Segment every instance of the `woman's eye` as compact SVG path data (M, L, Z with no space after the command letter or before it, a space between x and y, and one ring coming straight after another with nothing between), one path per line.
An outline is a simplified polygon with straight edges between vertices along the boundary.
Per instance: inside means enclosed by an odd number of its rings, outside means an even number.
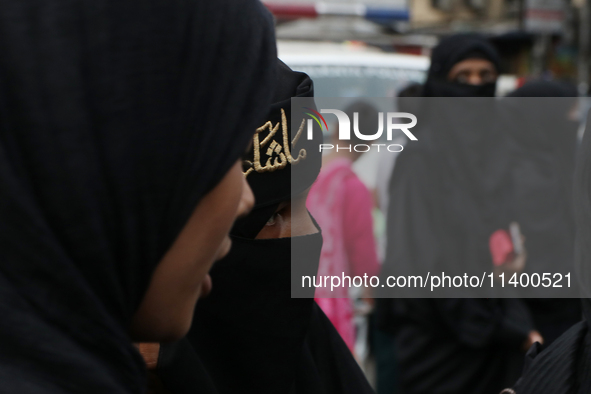
M456 77L456 82L461 84L465 84L468 83L468 76L464 73L460 74Z
M493 73L489 71L486 71L481 74L481 79L486 83L494 82L495 77L494 77Z
M277 220L281 215L278 213L274 213L271 217L266 223L265 225L268 226L272 226L276 224Z

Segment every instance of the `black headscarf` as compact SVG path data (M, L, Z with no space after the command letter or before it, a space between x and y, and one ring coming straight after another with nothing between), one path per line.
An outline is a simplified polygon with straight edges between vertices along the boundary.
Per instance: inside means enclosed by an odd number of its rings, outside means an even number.
M0 391L15 393L144 393L144 365L127 334L127 327L146 291L152 272L187 221L201 197L214 187L244 150L253 130L270 103L274 70L270 66L276 57L271 17L258 1L164 2L153 4L126 1L55 1L47 3L27 0L0 4L0 169L0 316Z
M245 166L246 176L255 196L256 204L251 214L246 218L237 222L232 232L235 235L251 239L255 238L281 202L289 200L310 187L317 177L320 170L322 157L319 151L317 139L310 140L306 139L305 110L291 105L291 98L313 97L313 82L305 73L295 72L279 60L277 64L278 69L275 95L265 123L257 129L256 141L263 142L276 126L278 126L274 135L266 144L258 149L260 156L259 163L261 167L279 165L279 169L265 168L255 169L255 146L245 157ZM284 148L284 123L289 141L297 141L293 147L288 146L289 152ZM292 115L292 110L297 111Z
M431 64L428 73L427 80L424 86L423 92L423 96L428 97L493 97L495 93L496 83L488 83L476 86L448 81L447 76L454 65L464 60L476 58L484 59L493 63L497 71L500 72L500 59L498 54L494 47L486 40L481 36L473 34L457 34L443 39L433 50L431 57Z
M223 394L246 393L275 394L315 394L372 393L371 388L348 349L328 319L313 300L313 293L306 299L290 298L293 267L313 265L311 276L316 272L322 245L321 233L290 238L268 239L254 239L282 201L287 201L312 185L320 170L321 156L318 147L322 137L320 130L315 129L315 138L309 142L304 134L295 142L288 145L293 159L299 157L301 161L289 163L272 171L254 168L256 146L247 156L247 179L257 199L253 211L232 230L233 247L229 255L214 266L211 273L214 284L212 293L198 305L193 326L186 340L161 348L158 371L166 388L173 394L204 392ZM275 98L267 117L272 127L279 125L278 132L259 149L261 166L282 162L281 152L287 153L282 131L284 113L287 126L288 140L293 142L305 116L290 104L290 97L313 97L313 83L306 74L291 71L284 63L278 61L278 80ZM261 143L271 130L266 127L259 131L253 143ZM296 261L291 249L300 251Z

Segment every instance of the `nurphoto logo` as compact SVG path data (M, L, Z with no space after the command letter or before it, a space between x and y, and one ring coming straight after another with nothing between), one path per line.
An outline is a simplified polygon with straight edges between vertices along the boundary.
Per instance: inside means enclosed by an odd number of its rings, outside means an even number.
M383 111L378 113L378 131L372 131L364 130L364 132L369 132L372 134L364 134L359 128L359 114L354 111L353 118L353 133L358 140L367 141L375 141L381 138L384 132L384 117L386 120L386 137L387 141L392 141L395 131L402 131L411 141L417 141L417 139L410 129L417 125L417 120L416 116L410 113L402 112L389 112L384 115ZM332 114L336 116L338 123L338 141L351 141L351 122L348 115L344 111L333 109L321 109L320 112L308 107L303 107L309 111L305 113L313 119L307 119L307 136L308 140L313 140L313 120L317 123L323 132L328 132L328 124L322 114ZM366 152L376 146L378 153L381 147L390 152L399 152L403 150L403 146L399 144L358 144L352 145L330 144L319 144L319 150L322 151L334 149L339 150L353 150L357 152ZM409 119L411 122L403 123L398 123L402 119Z

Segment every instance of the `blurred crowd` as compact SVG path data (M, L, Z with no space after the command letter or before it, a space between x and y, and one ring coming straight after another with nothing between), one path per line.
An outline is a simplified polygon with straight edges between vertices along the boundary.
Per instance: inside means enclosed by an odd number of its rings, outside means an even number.
M552 101L528 101L508 100L509 107L496 114L493 101L472 102L466 98L494 98L497 78L501 72L498 56L493 46L482 37L465 34L447 37L433 51L427 82L422 86L412 85L399 93L398 109L420 114L419 143L408 143L399 155L383 155L374 204L355 200L356 193L370 193L361 182L330 182L329 175L338 174L331 154L326 156L324 166L314 188L318 190L324 188L323 201L342 214L330 213L325 220L339 223L365 215L368 219L377 204L386 220L382 276L397 272L418 273L449 271L452 265L465 273L474 268L508 273L535 272L553 267L573 271L575 232L572 193L579 124L572 115L577 106L576 90L566 83L533 79L507 96L518 98L559 98ZM369 341L375 366L375 380L378 393L496 393L515 384L523 372L525 354L535 343L537 351L550 345L582 317L580 299L554 299L537 297L524 299L379 299L371 319L372 333L359 341ZM319 272L330 273L336 264L348 263L351 272L375 273L375 254L365 252L360 265L356 243L346 242L346 235L334 232L323 232L325 242L337 250L341 244L342 260L337 262L322 253ZM483 104L496 117L518 109L522 119L502 133L488 126L491 120L481 116ZM491 239L500 233L509 238L511 223L518 225L522 238L516 242L509 240L510 252L499 250ZM320 304L345 338L356 324L352 321L345 327L335 314L336 305L325 306L319 299ZM344 151L340 156L343 175L351 173L350 167L360 154ZM460 105L426 111L425 106L442 106L442 101L415 98L450 98ZM360 102L350 106L376 120L378 110ZM351 222L344 230L372 232L370 223ZM355 201L355 216L334 202L336 198ZM341 309L350 313L352 302L343 303ZM378 125L364 125L364 130L376 130ZM308 201L313 215L317 201Z

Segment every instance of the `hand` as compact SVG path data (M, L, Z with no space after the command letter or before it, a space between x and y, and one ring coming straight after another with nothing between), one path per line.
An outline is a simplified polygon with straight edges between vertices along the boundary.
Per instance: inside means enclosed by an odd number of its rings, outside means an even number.
M509 277L516 273L522 273L526 265L527 259L527 251L524 246L521 253L515 256L513 260L499 266L494 267L495 278L498 278L500 274L504 273ZM525 243L525 238L526 237L522 236L522 243Z
M533 331L530 331L526 340L523 345L523 350L526 351L535 343L538 342L543 345L544 341L544 340L540 333L536 330L531 330Z

